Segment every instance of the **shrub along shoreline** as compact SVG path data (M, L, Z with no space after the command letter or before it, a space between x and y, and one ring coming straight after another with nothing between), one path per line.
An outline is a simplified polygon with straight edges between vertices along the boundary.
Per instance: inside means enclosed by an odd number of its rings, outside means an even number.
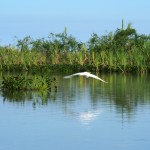
M55 34L51 33L47 38L45 38L34 40L29 36L17 41L17 46L0 46L0 71L31 71L36 72L40 71L45 72L45 71L52 72L75 72L79 71L106 72L129 72L146 73L150 72L150 36L138 34L135 29L131 27L130 23L125 29L123 20L122 22L122 28L103 36L99 36L95 33L92 34L89 40L85 43L76 40L72 35L68 35L65 27L64 33Z

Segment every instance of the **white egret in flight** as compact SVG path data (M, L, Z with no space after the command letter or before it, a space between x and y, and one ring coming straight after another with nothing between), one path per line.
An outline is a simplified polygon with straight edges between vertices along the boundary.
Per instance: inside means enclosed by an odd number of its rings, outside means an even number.
M66 78L70 78L74 76L84 76L88 78L91 77L99 80L106 83L109 83L105 81L100 78L99 77L88 72L79 72L81 73L77 73L67 76L63 77Z

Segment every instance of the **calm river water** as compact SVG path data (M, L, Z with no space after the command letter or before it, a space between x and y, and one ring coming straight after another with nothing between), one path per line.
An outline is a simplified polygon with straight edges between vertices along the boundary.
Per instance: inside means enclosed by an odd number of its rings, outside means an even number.
M58 89L57 93L52 91L49 95L47 92L23 92L5 93L0 90L0 150L101 150L119 150L117 149L126 150L150 150L150 75L134 75L112 74L103 74L99 76L110 83L106 84L99 81L99 80L81 77L76 77L69 79L63 79L63 76L59 75L55 76L58 82Z

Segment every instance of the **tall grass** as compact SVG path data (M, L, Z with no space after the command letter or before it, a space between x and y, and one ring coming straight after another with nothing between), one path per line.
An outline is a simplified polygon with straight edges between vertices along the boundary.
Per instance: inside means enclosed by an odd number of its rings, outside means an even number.
M55 34L51 33L46 39L42 39L34 40L29 37L25 37L24 39L18 41L17 46L13 47L4 46L6 47L0 47L0 70L11 70L12 67L17 66L21 66L21 69L26 70L31 69L33 66L36 67L48 65L63 65L78 65L82 67L86 66L90 66L96 70L97 72L101 70L108 71L128 72L135 71L143 73L150 71L150 36L142 35L137 34L136 30L132 28L130 24L124 30L124 23L121 29L117 29L113 34L112 32L107 35L103 36L99 36L96 34L92 35L87 43L83 43L77 40L72 36L67 34L66 28L63 33Z

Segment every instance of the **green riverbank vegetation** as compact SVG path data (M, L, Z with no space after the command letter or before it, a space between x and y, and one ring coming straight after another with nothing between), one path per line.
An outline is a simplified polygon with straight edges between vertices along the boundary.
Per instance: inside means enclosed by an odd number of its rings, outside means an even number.
M49 100L55 101L58 88L59 84L58 82L58 78L52 75L46 74L41 74L35 73L37 74L31 74L28 72L10 73L12 72L4 72L0 74L0 95L2 95L2 97L5 97L3 101L8 100L12 102L19 102L23 103L26 101L31 101L33 102L33 106L34 108L36 104L47 104Z
M2 90L5 91L10 91L8 92L17 91L39 91L37 90L43 91L48 90L46 91L51 92L52 90L56 92L57 92L57 86L56 77L52 78L47 75L36 75L32 76L20 75L11 75L7 76L3 76L2 83Z
M24 39L18 40L16 46L0 46L0 70L5 71L29 70L32 71L46 71L48 70L54 72L67 72L68 70L73 71L92 71L117 72L130 72L145 73L150 72L150 35L138 34L137 31L129 24L125 29L124 24L122 20L122 27L117 29L115 32L111 32L106 35L100 36L95 33L93 33L88 41L84 43L75 39L72 35L68 35L66 28L65 28L64 32L56 34L52 33L46 38L38 39L34 40L29 36L25 37Z

